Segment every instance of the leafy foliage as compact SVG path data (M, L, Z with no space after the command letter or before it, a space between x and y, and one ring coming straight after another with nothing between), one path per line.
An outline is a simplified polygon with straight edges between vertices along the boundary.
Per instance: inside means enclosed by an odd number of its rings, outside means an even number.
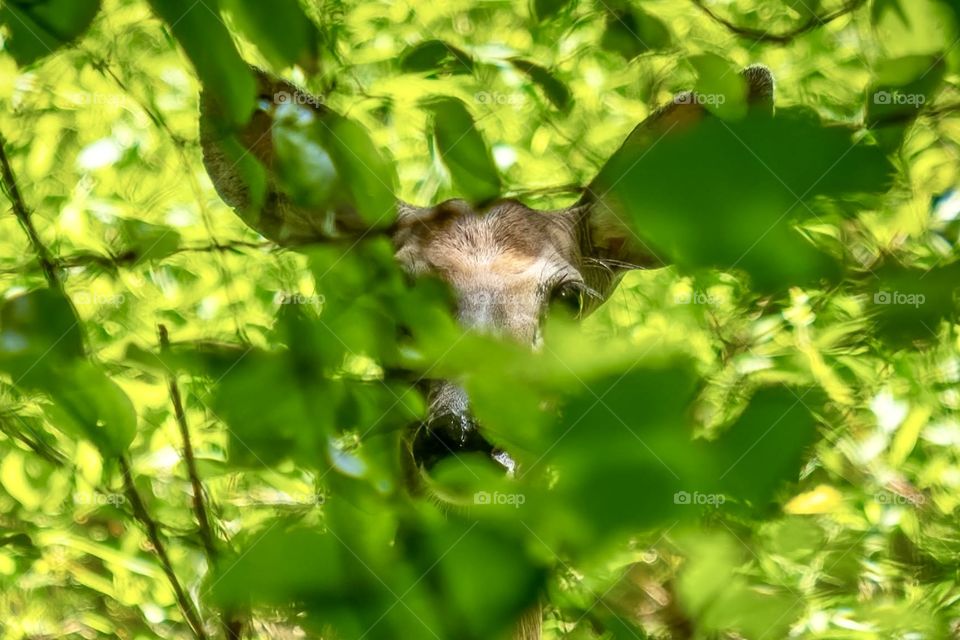
M951 0L786 0L473 3L181 0L14 1L0 5L4 55L0 55L0 175L11 213L0 218L0 627L3 637L283 637L294 628L317 638L509 638L519 621L542 606L544 637L945 638L957 633L960 408L958 90L960 9ZM671 266L627 275L612 299L579 326L551 316L539 351L458 328L443 284L402 274L385 234L396 216L395 196L422 205L457 196L482 204L506 194L544 211L575 203L585 186ZM412 425L424 416L421 377L462 381L487 438L519 462L513 478L478 456L445 459L416 493L400 460ZM238 216L218 197L201 164L197 102L201 90L223 116L220 131L249 200ZM304 221L330 239L281 251L295 230L257 218L275 180L296 208L357 212L356 234L342 236L326 216ZM776 112L752 106L740 69L757 61L771 68L778 80ZM261 95L247 61L307 86L320 103ZM697 118L658 129L634 126L677 95ZM241 135L267 110L276 124L255 141ZM274 148L277 164L266 168L249 146Z

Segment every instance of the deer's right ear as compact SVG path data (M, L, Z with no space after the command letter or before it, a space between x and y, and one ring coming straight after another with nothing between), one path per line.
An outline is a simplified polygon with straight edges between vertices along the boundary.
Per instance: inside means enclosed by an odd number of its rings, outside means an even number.
M296 191L285 187L289 182L281 172L281 157L277 154L278 122L316 121L332 125L320 128L331 132L343 119L325 106L320 99L283 80L253 67L257 85L256 107L250 120L240 128L231 125L213 96L203 91L200 97L200 137L205 167L219 195L251 227L267 238L283 246L298 246L343 235L362 233L371 226L359 215L350 197L336 192L336 169L330 165L330 158L319 148L300 150L296 168L302 175L295 176L300 186ZM378 181L376 192L385 183L378 177ZM305 141L293 140L286 140L294 145Z
M675 96L672 101L656 111L635 127L622 145L603 166L575 206L569 210L577 221L584 265L606 275L602 280L608 287L596 287L605 296L616 283L623 270L664 266L666 261L636 233L625 219L625 207L621 206L612 195L613 187L623 178L619 173L624 163L634 164L661 140L692 128L709 115L705 102L692 92L685 92ZM762 65L751 65L741 71L747 93L746 100L751 117L767 117L773 114L774 81L770 70Z

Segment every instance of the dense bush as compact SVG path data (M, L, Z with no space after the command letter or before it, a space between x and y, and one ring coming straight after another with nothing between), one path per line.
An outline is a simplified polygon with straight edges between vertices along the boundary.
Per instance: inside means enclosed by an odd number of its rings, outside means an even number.
M281 637L295 629L316 638L509 638L518 618L542 601L545 638L947 638L957 634L960 476L960 341L957 334L960 153L960 6L953 0L709 0L364 2L269 0L3 0L0 75L2 184L10 206L0 222L0 628L3 638ZM478 202L509 195L541 210L571 205L604 166L597 183L670 267L631 272L609 302L579 325L551 318L538 352L457 329L442 284L404 278L390 251L391 194L423 206L458 195ZM241 127L257 107L248 61L299 83L344 118L334 138L290 120L274 129L284 188L302 203L351 202L364 231L331 233L290 250L254 232L217 196L201 162L197 99L201 88L222 106L222 126ZM399 456L410 425L424 414L421 377L463 380L488 438L520 461L514 478L470 457L439 466L426 495L410 493ZM691 134L620 143L658 106L687 89L713 114ZM777 77L775 116L749 114L740 68L763 62ZM263 167L236 157L254 188Z

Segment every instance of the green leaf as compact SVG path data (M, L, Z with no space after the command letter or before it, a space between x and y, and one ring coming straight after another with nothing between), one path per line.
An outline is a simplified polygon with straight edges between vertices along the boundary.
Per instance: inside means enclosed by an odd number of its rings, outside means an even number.
M220 0L222 9L230 15L241 32L256 45L273 66L279 69L297 64L308 69L314 68L316 63L319 34L315 26L304 12L297 0L272 0L268 2L251 2L247 0Z
M704 628L716 634L736 630L746 638L785 637L794 621L802 615L802 600L795 590L762 583L753 585L740 571L746 550L742 541L724 531L720 533L688 533L678 541L686 560L678 581L677 589L680 602L684 610Z
M633 223L635 231L660 255L665 255L682 268L742 269L748 272L757 289L768 290L837 278L840 265L796 231L794 224L816 217L812 202L817 195L854 200L885 192L892 183L893 167L879 148L852 141L850 129L825 126L805 113L791 113L781 109L778 117L726 121L711 117L678 133L663 135L653 146L641 133L624 144L598 178L601 194L612 187L611 207Z
M305 120L299 116L299 108L295 107L288 111L281 109L271 129L276 158L275 170L282 189L295 202L303 206L325 210L334 204L334 195L340 187L340 179L329 153L322 143L324 137L322 126L313 126L312 115Z
M86 31L99 11L100 7L100 0L5 0L0 8L0 21L7 29L9 33L4 45L5 49L21 66L28 65L53 52L61 46L71 43Z
M531 81L538 85L553 105L562 111L569 109L572 104L572 97L570 91L565 84L545 68L529 61L517 58L513 58L509 61L518 69L527 75Z
M875 319L879 336L891 345L900 348L915 344L919 345L928 344L936 340L942 320L956 321L960 307L957 290L960 285L960 261L948 265L926 269L889 264L873 271L866 288L868 309Z
M700 54L687 59L697 72L698 78L693 98L714 114L725 119L736 119L744 117L747 112L747 83L736 66L722 57L712 54Z
M248 120L254 108L255 85L253 76L248 66L240 56L229 33L219 16L216 0L150 0L151 7L167 24L191 61L205 89L211 92L230 123L239 126Z
M271 354L255 352L248 355L225 374L215 390L212 407L229 427L231 436L230 460L236 465L258 467L268 464L274 464L295 454L315 463L322 460L326 431L332 426L334 405L330 387L316 381L315 376L309 379L302 373L299 377L292 361L283 354ZM276 389L285 389L283 394L277 394Z
M123 251L132 252L137 256L137 261L159 260L176 252L180 248L181 235L174 229L164 225L158 225L135 219L125 218L119 221L118 230L123 243Z
M501 187L500 178L487 145L464 104L457 99L449 97L438 97L430 99L425 105L433 114L433 135L441 158L449 171L455 187L461 192L464 197L472 202L480 204L491 201L499 195Z
M11 374L15 384L19 381L29 384L48 378L50 370L59 367L62 363L83 357L84 349L82 327L69 301L58 291L50 289L38 289L7 299L0 308L0 367Z
M383 227L392 223L396 214L396 200L393 192L396 176L393 164L380 154L366 130L356 122L340 116L335 116L329 120L326 136L329 151L338 171L343 178L350 200L364 221L372 226Z
M647 13L637 7L609 10L607 14L606 27L600 45L606 50L617 53L629 60L649 51L661 50L672 45L672 39L666 24L658 18Z
M816 422L810 410L822 407L824 400L820 391L808 389L793 389L781 386L761 388L751 399L747 408L715 445L717 476L720 490L727 496L763 507L775 497L777 491L785 481L799 479L802 462L816 435Z
M413 45L404 50L400 57L400 67L403 71L416 73L437 72L456 74L468 74L473 72L474 66L474 60L468 53L442 40L430 39Z
M282 523L275 523L260 536L253 537L243 544L236 556L223 564L211 586L213 595L218 602L238 605L257 604L285 605L294 600L308 599L319 602L329 598L329 604L334 605L347 599L360 597L369 587L370 574L362 565L362 560L352 556L333 535L302 528L286 530Z
M282 188L297 204L319 211L317 225L323 224L323 213L349 207L369 226L386 226L392 223L396 213L396 201L393 191L396 177L393 165L379 153L366 131L358 124L333 112L318 113L304 106L287 104L278 108L274 125L271 129L278 160L276 168Z
M58 369L58 378L39 384L50 396L54 403L47 411L52 423L63 429L88 439L98 447L105 457L113 457L125 454L136 434L137 416L134 406L124 391L95 365L85 360L78 360L69 366Z
M931 56L920 55L880 61L875 68L875 78L867 90L866 109L866 121L869 126L887 125L902 126L916 119L924 107L932 103L946 74L946 65L942 56Z
M536 603L545 575L544 570L531 565L519 540L513 538L505 530L454 519L429 536L429 562L426 566L435 565L442 588L452 607L463 619L466 630L455 637L491 638L501 637L524 611ZM494 583L501 585L496 590L489 587Z
M534 17L540 22L546 21L554 16L571 3L571 0L534 0L533 5L533 9Z
M821 0L781 0L784 4L788 6L798 13L802 18L809 19L817 15L821 7Z

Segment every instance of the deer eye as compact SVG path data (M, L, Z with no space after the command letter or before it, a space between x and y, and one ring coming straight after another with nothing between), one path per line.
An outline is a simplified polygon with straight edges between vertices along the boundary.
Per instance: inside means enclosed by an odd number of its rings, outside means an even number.
M549 306L551 311L555 310L564 314L572 318L576 318L580 316L583 306L583 290L581 286L573 282L566 282L555 287L551 293Z

